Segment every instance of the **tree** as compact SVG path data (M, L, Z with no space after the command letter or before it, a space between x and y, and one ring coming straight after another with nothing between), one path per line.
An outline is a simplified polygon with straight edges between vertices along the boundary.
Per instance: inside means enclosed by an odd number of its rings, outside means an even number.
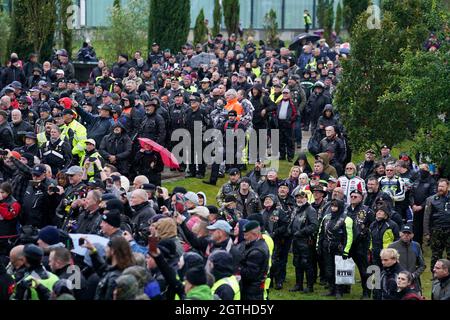
M334 0L319 0L318 2L317 9L317 13L318 23L320 27L324 29L324 38L326 38L330 43L334 19Z
M2 36L0 39L0 65L3 65L4 60L6 59L8 50L8 40L10 35L11 29L10 24L11 26L11 20L7 12L1 11L0 12L0 30L2 30Z
M159 43L161 47L170 49L174 52L178 52L183 44L186 43L188 36L190 24L190 0L179 0L175 1L169 0L150 0L150 11L148 40L150 44L154 42Z
M121 0L114 0L113 7L119 8L120 10L121 4Z
M450 141L447 137L450 137L450 95L444 93L450 92L450 83L447 78L450 71L450 47L447 43L435 52L420 50L416 51L408 48L402 54L403 63L396 66L399 75L395 80L398 85L399 90L388 92L379 100L407 105L412 118L414 131L413 146L414 154L420 154L422 159L433 162L442 168L445 175L450 177Z
M336 34L339 35L341 31L341 29L343 22L343 13L341 5L341 4L340 0L337 6L336 12L335 29Z
M264 20L264 27L266 34L266 38L268 46L273 48L277 48L278 46L279 41L278 34L278 26L276 12L272 9L267 13L266 14Z
M12 30L10 40L10 49L15 52L22 58L26 58L32 52L39 53L41 59L49 59L52 54L52 49L54 41L54 36L56 28L56 0L15 0L12 13Z
M367 147L378 147L382 144L394 145L411 138L420 140L425 135L429 138L434 129L441 134L446 132L443 125L433 127L440 112L448 108L448 101L434 102L442 98L443 92L450 92L445 80L448 69L440 67L438 61L432 62L427 61L428 56L420 54L424 42L429 35L429 30L443 30L445 18L442 11L437 6L433 6L434 0L408 0L399 5L393 0L385 0L380 29L369 29L367 23L368 13L361 14L354 25L351 39L352 49L350 58L343 62L343 77L337 88L335 102L342 115L353 148L360 151ZM428 78L421 79L424 67L433 62L434 66L429 69L441 68L443 73L438 75L445 85L442 87L433 82L437 77L431 70ZM431 100L438 105L433 113L429 106ZM415 74L411 73L412 68L416 68ZM417 60L411 58L418 53ZM447 61L444 56L440 61ZM407 21L402 20L407 16Z
M59 31L62 37L63 41L63 46L67 51L70 58L72 56L73 36L73 29L68 23L68 19L70 18L68 10L71 5L73 4L72 0L59 0L59 4L61 15L60 13L59 26Z
M343 0L343 7L344 23L345 29L346 27L351 34L353 27L353 26L357 19L360 14L366 11L369 5L369 0Z
M219 0L215 0L215 2L213 14L213 21L212 36L215 37L220 31L221 22L222 18L221 5Z
M118 54L125 53L132 57L136 50L146 51L147 33L141 30L145 30L148 25L148 13L145 12L149 10L148 1L130 0L124 8L113 6L110 9L110 15L109 19L112 24L105 30L99 30L100 35L107 39L105 51L108 54L105 58L109 61L115 60Z
M238 35L239 21L240 11L240 7L239 0L223 0L222 5L223 3L224 19L227 31L229 35L233 33Z
M352 50L350 59L342 62L344 71L342 80L338 85L335 102L342 116L353 149L358 150L374 146L378 148L383 144L394 145L409 137L408 126L410 119L407 106L388 103L380 103L379 98L391 86L393 77L392 70L387 67L387 63L395 60L400 50L398 32L390 13L386 12L380 30L367 28L366 21L369 15L362 14L355 25L351 40Z
M194 28L194 43L196 44L201 43L199 44L203 44L207 41L208 31L208 30L205 24L205 20L204 11L202 7L196 19L195 27Z

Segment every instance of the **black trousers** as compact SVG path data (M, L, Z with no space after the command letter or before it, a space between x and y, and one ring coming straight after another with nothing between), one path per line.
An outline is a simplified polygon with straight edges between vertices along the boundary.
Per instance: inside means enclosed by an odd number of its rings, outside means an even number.
M206 170L206 166L203 160L203 155L204 145L202 145L202 148L197 151L194 144L191 144L190 149L190 154L189 158L190 162L188 168L189 166L189 170L190 174L194 174L192 175L199 174L204 175Z
M350 257L352 257L358 269L360 275L363 294L368 294L369 292L367 286L367 282L368 276L367 271L368 265L369 267L368 256L369 243L367 240L363 240L353 245L350 251Z
M289 158L293 158L295 154L294 135L294 131L292 127L290 126L281 126L280 124L279 133L280 139L279 143L280 145L280 158L283 159L287 156Z
M312 256L312 250L305 239L293 239L293 263L295 267L296 280L296 284L302 286L303 288L304 276L306 272L306 276L307 284L308 288L313 288L314 282L314 272Z
M324 263L325 271L325 276L329 285L329 290L334 294L342 293L342 286L338 285L335 284L336 281L335 276L335 268L336 270L335 261L335 256L342 254L335 250L331 250L329 251L325 249L323 252Z
M288 259L289 251L291 246L292 240L291 238L280 238L278 239L274 239L274 251L272 260L273 262L271 274L273 279L274 279L275 283L283 283L286 278L286 271Z
M422 246L423 242L423 228L424 214L424 210L421 210L417 212L414 212L413 222L414 238L413 240L417 242Z

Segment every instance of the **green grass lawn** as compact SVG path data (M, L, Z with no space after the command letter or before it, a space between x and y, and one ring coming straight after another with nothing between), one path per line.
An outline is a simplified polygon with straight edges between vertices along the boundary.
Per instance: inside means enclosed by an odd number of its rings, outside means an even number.
M328 291L318 284L315 285L315 292L311 294L295 293L289 292L289 289L295 285L295 271L292 262L292 256L290 253L287 271L287 278L283 289L279 291L273 290L270 291L270 299L277 300L326 300L331 298L320 295ZM221 185L227 182L227 177L218 180L217 186L203 184L201 179L188 178L173 182L163 183L164 187L168 188L169 192L176 186L184 186L188 191L198 192L203 191L206 195L208 204L217 205L216 200L216 196ZM429 269L430 259L431 253L429 247L424 247L424 254L427 267L421 278L423 287L423 294L427 299L431 299L431 283L432 275ZM350 300L359 299L362 294L362 290L358 271L356 274L356 284L352 286L351 293L344 295L344 299ZM280 161L279 172L278 177L285 178L288 176L291 164L286 161ZM407 143L393 150L393 156L397 156L403 150L408 150L409 143ZM364 155L355 155L353 160L357 163L363 160ZM308 158L309 162L312 163L313 157L309 153Z

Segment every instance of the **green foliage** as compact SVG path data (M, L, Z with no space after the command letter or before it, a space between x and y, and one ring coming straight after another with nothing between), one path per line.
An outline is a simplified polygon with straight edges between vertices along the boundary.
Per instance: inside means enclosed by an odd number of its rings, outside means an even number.
M333 29L334 17L334 0L318 0L317 11L317 15L319 26L324 29L324 36L330 43L331 34Z
M448 140L449 124L441 119L443 114L450 115L449 101L450 84L448 80L449 69L448 62L450 58L448 45L443 46L435 53L423 51L423 44L429 35L429 31L437 27L443 28L448 17L435 0L410 0L399 5L396 1L386 0L384 4L383 17L380 30L367 28L368 13L362 14L354 26L351 40L352 52L350 59L343 62L344 75L337 89L336 104L342 115L354 149L361 150L367 147L378 147L383 143L395 145L409 139L414 139L414 150L421 151L422 155L440 165L448 163L448 158L442 155L449 155L450 145Z
M222 18L222 9L219 0L215 0L213 15L213 21L212 36L215 37L220 31L221 22Z
M342 114L353 149L360 150L369 147L377 147L384 143L394 145L402 141L410 135L407 129L410 119L407 106L401 104L395 105L391 103L382 103L377 99L393 86L393 71L387 64L396 60L400 49L400 38L394 22L390 14L386 11L380 30L375 29L371 30L367 28L366 21L369 15L365 14L361 15L355 27L352 37L352 54L350 59L343 62L344 73L341 83L339 83L335 102Z
M224 19L225 23L228 34L229 34L233 33L238 34L239 22L240 11L240 7L239 0L223 0L222 5L223 3Z
M340 34L343 22L343 12L341 4L340 0L337 6L336 13L335 28L334 28L337 35L339 35Z
M448 63L450 60L450 45L445 45L435 52L423 51L414 51L409 48L402 53L403 63L397 66L399 75L395 80L398 84L399 90L397 91L388 92L381 97L380 101L385 101L407 105L412 116L414 128L418 128L418 132L415 138L413 148L417 153L420 152L428 159L441 166L448 164L450 160L450 123L448 122L450 113L450 95L444 93L450 92L450 83L447 78L450 73L450 67ZM450 175L450 166L447 165L445 174Z
M264 26L267 43L269 47L276 48L278 47L279 40L278 33L278 26L276 12L272 9L265 15L264 20Z
M343 7L344 25L348 30L351 34L353 27L353 26L356 22L359 15L367 10L370 1L368 0L343 0Z
M116 60L118 54L125 53L132 57L136 50L146 51L147 35L143 30L146 30L148 23L148 1L130 0L127 6L122 8L120 7L114 6L110 8L110 16L109 20L112 24L105 30L99 30L98 38L103 37L108 40L106 43L106 54L103 58L110 62Z
M56 28L56 0L15 0L12 15L12 30L10 38L10 45L11 51L16 52L20 58L27 58L32 51L40 54L41 59L49 59L52 53L52 49L54 40L54 35Z
M121 6L121 0L114 0L113 7L120 8Z
M150 0L150 10L149 27L148 40L149 44L156 42L160 44L161 48L169 48L174 52L178 52L183 44L186 43L188 37L190 22L190 0L179 0L175 1L169 0Z
M10 35L11 29L10 24L11 26L11 21L10 17L7 12L1 11L0 12L0 30L2 30L2 36L0 39L0 64L1 66L6 59L8 51L8 40Z
M72 0L58 0L60 9L60 18L58 24L58 30L62 36L63 42L63 46L67 51L70 58L72 56L73 38L73 33L72 28L69 28L68 21L70 17L68 12L68 8L73 4Z
M195 27L194 28L194 44L199 44L197 43L203 44L207 41L208 31L208 30L205 24L205 17L203 8L202 8L199 13L196 19Z

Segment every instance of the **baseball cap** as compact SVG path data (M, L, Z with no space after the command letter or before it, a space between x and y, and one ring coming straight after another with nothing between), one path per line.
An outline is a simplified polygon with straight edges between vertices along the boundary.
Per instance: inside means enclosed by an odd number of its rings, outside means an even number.
M81 174L83 173L83 169L81 167L77 166L73 166L71 167L67 170L66 175L70 175Z
M407 224L403 225L403 226L400 231L401 232L406 233L404 232L413 233L413 229L412 226L411 226Z
M94 139L88 139L84 142L87 144L91 144L95 146L96 146L96 143Z
M243 228L243 232L246 233L251 231L261 226L258 221L254 220L253 220L246 223Z
M225 233L230 233L232 229L229 223L224 220L217 220L214 224L207 227L208 230L221 230L227 232Z
M32 170L32 175L36 175L39 176L45 173L46 173L46 169L45 165L41 164L37 164L39 165L34 166Z

